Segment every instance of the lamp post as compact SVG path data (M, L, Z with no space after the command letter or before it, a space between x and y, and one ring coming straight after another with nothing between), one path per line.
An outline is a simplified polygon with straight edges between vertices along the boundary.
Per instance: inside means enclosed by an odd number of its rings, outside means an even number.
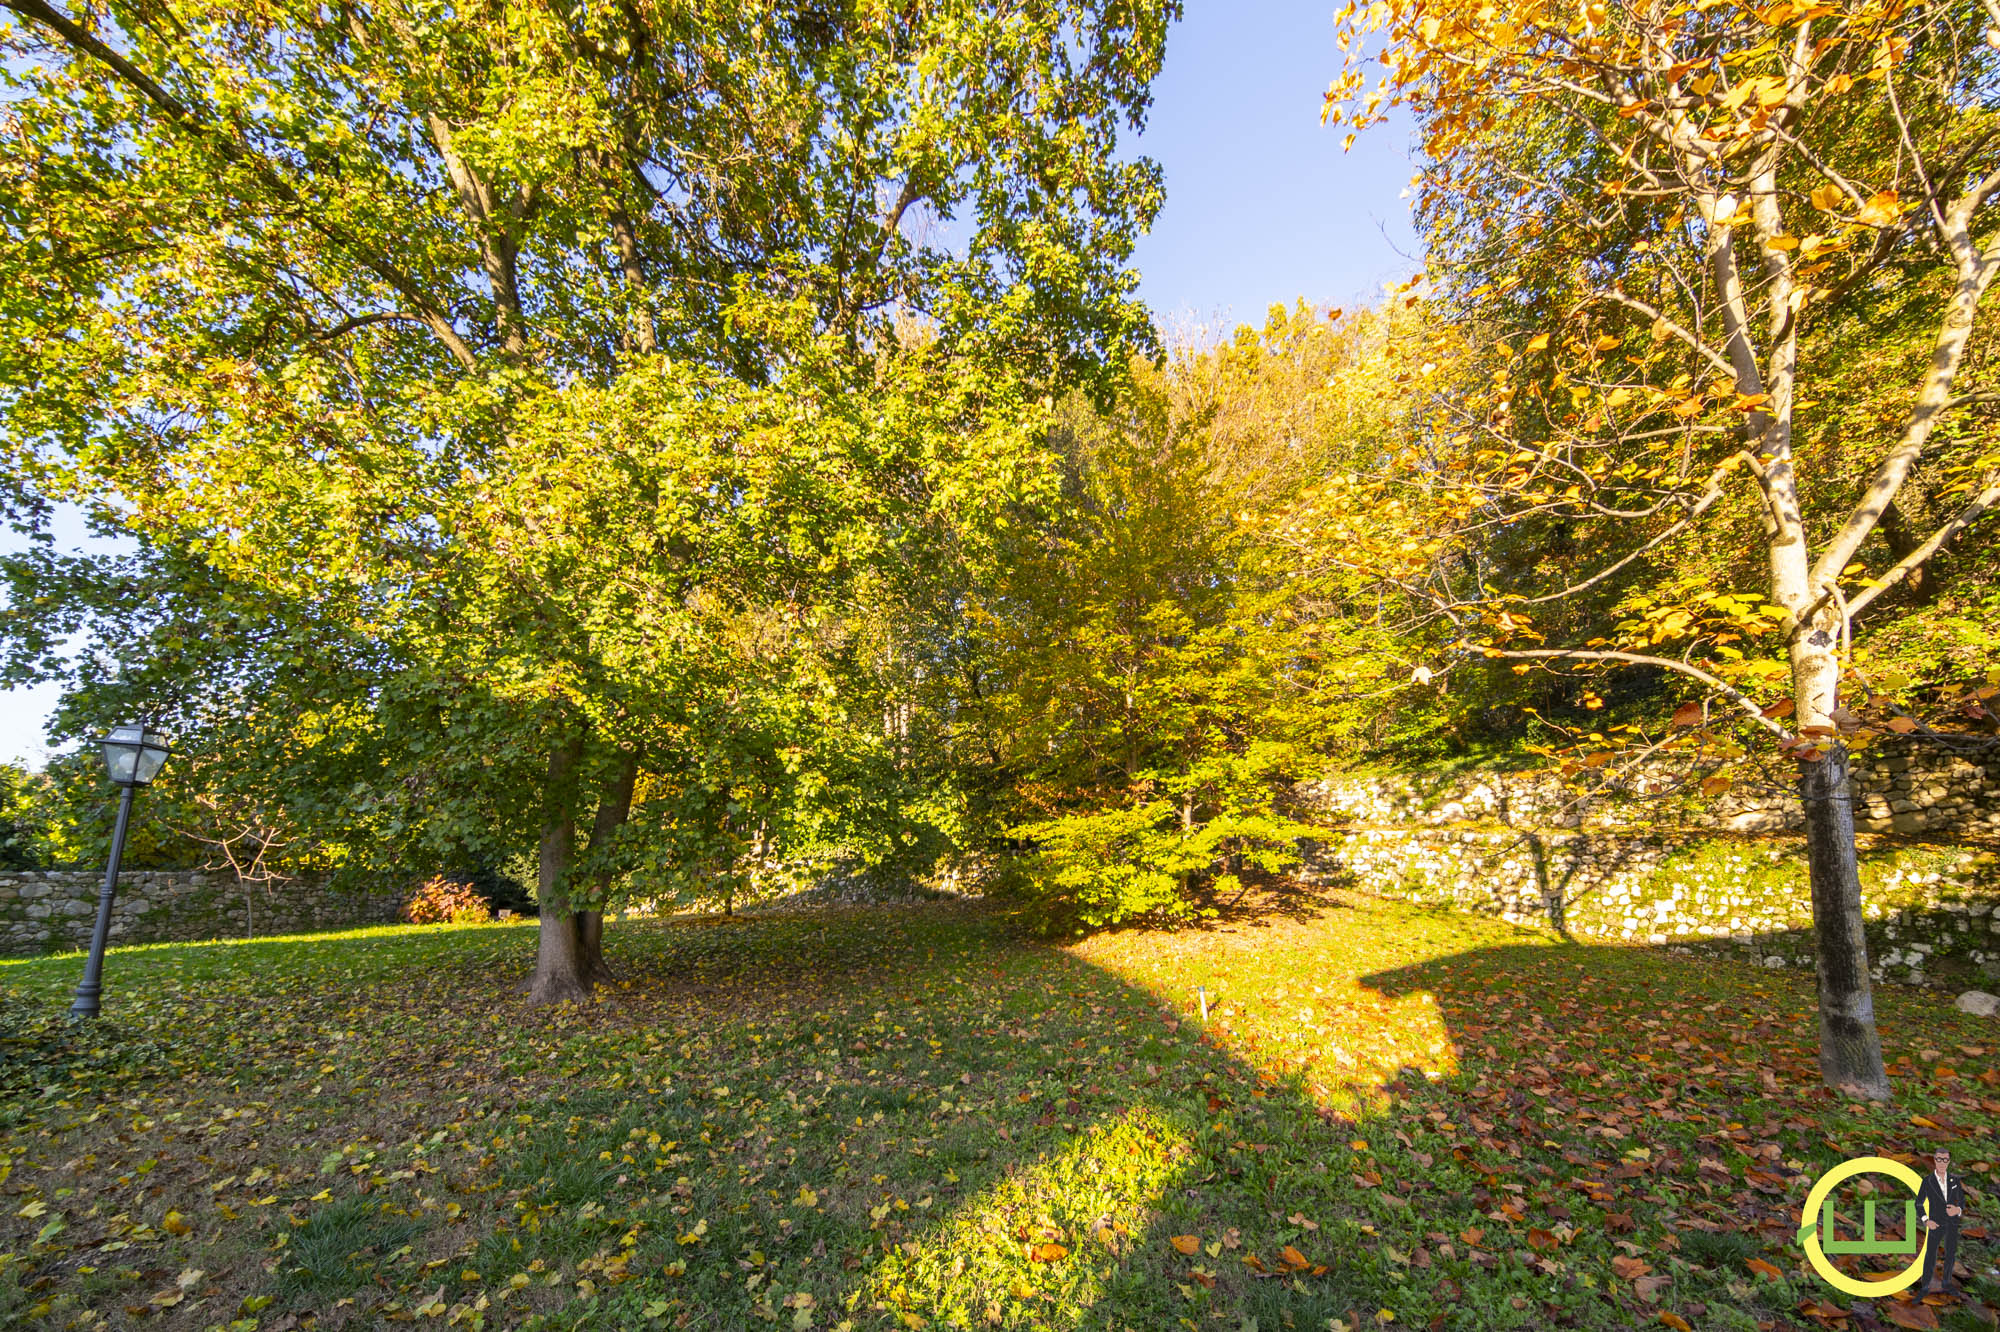
M163 738L143 725L116 726L99 742L108 774L122 790L106 874L101 891L90 950L83 977L76 990L70 1012L73 1019L99 1016L102 970L116 888L135 790L153 782L171 752Z

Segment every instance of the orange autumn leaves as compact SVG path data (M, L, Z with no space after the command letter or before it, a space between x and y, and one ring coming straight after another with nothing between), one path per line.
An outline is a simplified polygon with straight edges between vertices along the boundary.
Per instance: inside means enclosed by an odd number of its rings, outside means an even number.
M1242 1264L1259 1275L1284 1276L1298 1274L1317 1276L1326 1274L1330 1270L1327 1265L1314 1263L1292 1244L1285 1244L1279 1250L1275 1262L1268 1263L1254 1252L1242 1254ZM1181 1255L1192 1258L1199 1258L1205 1250L1210 1258L1218 1258L1226 1250L1234 1250L1240 1247L1240 1236L1232 1228L1219 1240L1205 1243L1199 1235L1185 1234L1168 1237L1170 1246ZM1212 1284L1212 1274L1197 1268L1193 1274L1196 1280L1208 1279L1203 1284Z

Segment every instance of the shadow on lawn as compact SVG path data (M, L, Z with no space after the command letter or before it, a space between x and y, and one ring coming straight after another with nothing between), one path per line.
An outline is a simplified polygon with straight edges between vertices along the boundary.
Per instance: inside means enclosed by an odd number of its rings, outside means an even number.
M619 1273L643 1275L563 1306L552 1326L627 1327L648 1308L688 1327L746 1327L771 1318L959 1326L1153 1328L1255 1320L1258 1328L1323 1328L1392 1311L1399 1322L1434 1328L1621 1326L1680 1304L1709 1325L1754 1328L1799 1293L1779 1282L1725 1309L1723 1288L1755 1252L1783 1261L1796 1221L1783 1183L1745 1200L1695 1175L1694 1127L1717 1128L1755 1102L1787 1102L1755 1071L1781 1062L1683 1072L1672 1053L1622 1084L1602 1108L1689 1125L1688 1137L1635 1164L1624 1133L1590 1137L1563 1085L1595 1062L1575 1041L1588 1024L1572 1005L1599 983L1616 1021L1637 1026L1671 976L1686 986L1687 961L1645 957L1615 984L1599 975L1631 952L1531 943L1484 948L1361 979L1385 999L1432 995L1461 1070L1404 1068L1386 1087L1310 1062L1280 1077L1233 1032L1200 1033L1172 1000L1058 949L999 942L992 919L964 912L955 938L929 937L885 914L858 913L838 924L751 917L713 930L622 930L612 958L634 985L611 1020L715 1032L714 1055L662 1098L603 1088L557 1099L564 1127L539 1139L506 1178L525 1216L549 1218L535 1235L496 1233L473 1266L482 1272L516 1251L587 1271L598 1232L651 1216ZM1693 1234L1680 1287L1644 1296L1606 1285L1619 1240L1644 1250L1677 1232ZM678 1145L679 1158L647 1182L622 1169L636 1135ZM1798 1117L1771 1126L1801 1152L1818 1124ZM565 1208L601 1196L610 1218L578 1227ZM1769 1020L1743 1035L1781 1045L1794 1032ZM1373 1102L1350 1120L1327 1107L1350 1093ZM774 987L755 960L788 960Z
M660 1300L669 1326L736 1328L813 1313L812 1327L852 1318L856 1325L1169 1328L1227 1310L1231 1326L1310 1327L1384 1307L1370 1239L1322 1169L1329 1157L1349 1158L1353 1126L1330 1121L1301 1086L1269 1080L1162 1009L1160 998L1054 948L1009 940L986 914L968 910L945 939L863 912L839 923L754 917L698 932L626 929L611 951L614 966L632 984L619 1019L692 1028L749 1021L763 1037L754 1055L710 1062L662 1100L599 1089L558 1103L589 1122L586 1142L551 1136L507 1183L530 1190L524 1207L619 1192L615 1161L580 1179L576 1163L653 1133L680 1146L672 1187L649 1208L656 1219L624 1270L652 1274L687 1263L672 1279L627 1282L553 1316L562 1327L628 1327ZM540 1232L552 1260L584 1263L591 1238L557 1224ZM755 958L788 959L776 986L756 973ZM1184 1255L1168 1238L1189 1234L1213 1248ZM697 1242L682 1242L699 1220L709 1227ZM717 1044L742 1054L740 1032Z
M1991 1159L2000 1085L1956 1076L1938 1049L1923 1051L1933 1067L1909 1056L1925 1046L1986 1037L1933 993L1877 986L1878 1020L1898 1099L1879 1107L1852 1107L1819 1084L1811 977L1761 971L1752 964L1650 948L1582 944L1567 940L1488 946L1361 977L1361 984L1388 998L1429 995L1475 1085L1447 1097L1453 1118L1470 1123L1490 1159L1533 1160L1519 1148L1546 1133L1570 1142L1546 1142L1609 1234L1632 1233L1633 1200L1648 1199L1670 1223L1677 1252L1742 1278L1747 1260L1757 1256L1794 1275L1798 1292L1817 1302L1852 1303L1805 1273L1795 1238L1809 1180L1844 1160L1863 1155L1897 1156L1921 1169L1936 1145L1952 1149L1958 1170ZM2000 1283L1991 1280L1986 1227L1969 1221L1958 1276L1973 1283L1966 1326L1992 1326ZM1879 1274L1881 1259L1840 1258L1835 1264L1852 1275ZM1963 1046L1967 1076L1989 1068L1987 1046ZM1966 1175L1991 1208L1992 1186L1985 1174ZM1880 1309L1864 1301L1854 1306L1864 1332ZM1633 1154L1634 1127L1644 1122L1646 1152ZM1473 1198L1483 1212L1495 1196L1482 1187ZM1582 1131L1564 1135L1549 1126L1566 1121Z
M614 1000L559 1017L520 1014L521 1024L573 1022L561 1059L578 1073L549 1096L512 1103L494 1135L495 1179L514 1210L460 1259L489 1283L532 1269L533 1289L505 1307L510 1324L534 1306L549 1326L745 1328L764 1325L1169 1328L1188 1324L1320 1329L1393 1307L1404 1321L1469 1328L1507 1325L1457 1307L1444 1262L1419 1280L1380 1253L1386 1239L1405 1252L1424 1243L1417 1219L1448 1184L1409 1171L1379 1198L1351 1186L1356 1124L1327 1112L1302 1078L1263 1074L1155 994L1059 949L1020 941L986 911L932 909L914 923L893 913L744 917L699 928L636 922L606 933L609 959L624 983ZM1468 1270L1466 1279L1497 1301L1531 1288L1527 1276ZM676 1068L657 1078L631 1050L652 1035ZM488 968L459 980L504 994L505 979ZM1547 1325L1537 1304L1516 1323ZM1198 1237L1190 1254L1169 1239Z

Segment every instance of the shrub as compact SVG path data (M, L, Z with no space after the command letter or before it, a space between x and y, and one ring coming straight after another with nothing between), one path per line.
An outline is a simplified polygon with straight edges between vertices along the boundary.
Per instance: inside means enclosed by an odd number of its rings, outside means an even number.
M469 884L440 875L432 878L417 886L402 906L402 918L412 924L451 923L482 923L492 918L489 901Z
M1035 848L1009 863L995 886L996 893L1027 901L1040 926L1051 933L1078 932L1129 922L1177 923L1216 913L1200 899L1236 893L1243 884L1232 866L1273 873L1298 862L1298 842L1324 831L1265 809L1226 807L1187 827L1167 801L1155 800L1022 825L1009 831Z

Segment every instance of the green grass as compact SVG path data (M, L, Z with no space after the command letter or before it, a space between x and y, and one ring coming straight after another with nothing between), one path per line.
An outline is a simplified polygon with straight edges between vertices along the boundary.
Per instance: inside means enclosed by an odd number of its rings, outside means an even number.
M0 1324L198 1329L417 1325L570 1328L1220 1328L1657 1326L1664 1310L1698 1327L1789 1326L1801 1298L1848 1304L1809 1278L1791 1238L1807 1178L1840 1158L1953 1143L1985 1215L1995 1152L1994 1028L1914 994L1879 997L1898 1099L1882 1107L1845 1106L1816 1086L1810 978L1640 950L1585 947L1486 921L1355 898L1209 931L1115 933L1062 949L1030 941L978 907L943 905L614 926L607 947L621 983L585 1005L533 1011L511 989L531 961L532 930L514 926L376 930L290 940L118 950L111 960L105 1018L93 1028L61 1023L75 958L1 964ZM1961 1260L1988 1268L1991 1250L1970 1239Z

